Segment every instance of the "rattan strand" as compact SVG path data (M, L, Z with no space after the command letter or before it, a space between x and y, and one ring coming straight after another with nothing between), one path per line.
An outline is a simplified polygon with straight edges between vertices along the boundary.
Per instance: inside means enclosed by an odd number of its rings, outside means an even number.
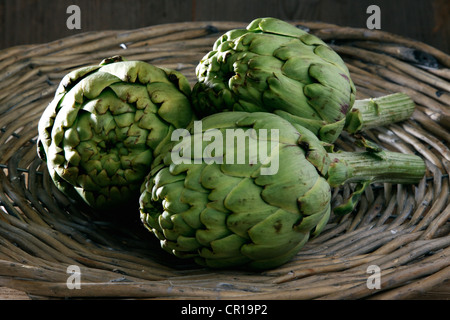
M409 121L374 129L364 134L385 149L423 156L427 164L427 176L416 186L377 184L366 191L354 213L343 217L333 217L322 234L308 243L291 262L276 269L259 273L234 270L211 270L199 267L189 261L181 261L162 252L156 240L140 225L138 216L128 224L98 216L86 207L65 197L53 186L45 166L36 155L37 124L43 110L50 101L61 78L71 70L82 66L94 64L109 56L122 55L128 60L139 59L159 66L177 69L186 75L191 84L195 84L195 67L217 37L227 30L247 25L239 22L190 22L153 26L134 30L96 32L86 33L44 44L13 47L0 52L0 285L24 291L32 297L92 297L186 299L403 299L426 291L450 278L450 207L449 203L450 139L450 56L428 45L381 31L371 31L310 22L296 22L328 42L346 61L358 91L357 99L374 97L393 92L405 92L414 99L418 108ZM69 264L81 267L81 290L69 290L66 284ZM374 264L381 268L381 289L369 289L367 267ZM342 150L354 150L354 137L344 133L336 144ZM333 190L333 205L339 204L351 191L352 185Z

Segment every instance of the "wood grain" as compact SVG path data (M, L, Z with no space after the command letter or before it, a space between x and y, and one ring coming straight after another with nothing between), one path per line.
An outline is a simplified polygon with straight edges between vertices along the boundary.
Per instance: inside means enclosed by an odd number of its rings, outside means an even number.
M18 290L12 289L5 287L0 287L0 300L31 300L31 299L27 294L23 292Z
M450 300L450 281L446 281L427 292L424 292L416 295L410 298L410 300ZM30 300L32 299L29 295L24 292L18 290L12 289L5 287L0 287L0 300Z
M381 30L412 38L426 43L446 52L450 51L450 25L449 20L450 2L443 0L377 0L342 0L338 1L330 0L230 0L226 1L210 0L134 0L131 5L129 1L113 0L79 0L75 3L81 8L81 30L69 30L66 26L66 21L69 16L66 12L67 7L74 3L70 0L1 0L0 5L0 29L2 33L0 40L0 49L22 44L44 43L83 32L109 30L134 29L158 24L188 21L241 21L248 22L257 17L270 16L288 20L320 21L357 28L366 28L366 21L369 16L365 11L370 4L377 4L381 10Z

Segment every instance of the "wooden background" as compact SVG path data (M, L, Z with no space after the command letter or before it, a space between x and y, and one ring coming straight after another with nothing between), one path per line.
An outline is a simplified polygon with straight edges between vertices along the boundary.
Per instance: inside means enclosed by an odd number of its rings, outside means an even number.
M82 32L106 30L133 29L157 24L186 21L230 20L248 22L257 17L270 16L288 20L322 21L351 27L366 28L366 21L370 15L366 13L367 6L374 4L381 8L381 30L391 32L424 42L448 53L450 49L450 0L225 0L58 0L0 0L0 49L22 44L31 44L47 42ZM69 30L65 25L70 14L65 13L70 4L77 4L81 10L81 30Z

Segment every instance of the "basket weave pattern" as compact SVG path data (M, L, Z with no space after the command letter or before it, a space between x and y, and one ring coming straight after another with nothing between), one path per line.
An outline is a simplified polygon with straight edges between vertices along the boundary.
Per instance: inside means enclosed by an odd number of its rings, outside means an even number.
M128 225L98 217L87 208L65 197L54 186L43 163L36 155L37 124L44 109L51 100L62 77L73 69L98 63L107 56L122 55L128 60L143 60L158 66L176 69L186 75L191 84L195 83L194 68L219 35L232 28L245 27L245 23L219 22L192 22L153 26L135 30L86 33L45 44L14 47L0 52L0 285L24 291L33 296L52 297L111 297L197 299L353 299L360 298L393 299L407 298L450 279L450 215L449 192L450 150L450 56L425 44L383 32L340 27L319 23L297 22L327 42L344 58L356 86L358 99L398 92L408 93L417 104L417 109L410 120L390 126L373 129L365 133L368 138L389 150L420 155L427 163L427 176L416 186L382 184L374 185L365 192L355 212L343 217L332 217L322 234L308 243L292 261L276 269L258 273L229 270L225 271L204 269L188 261L179 260L163 252L155 238L140 225L138 211ZM67 267L73 265L80 266L81 290L69 289ZM381 269L380 289L368 289L369 267L374 265ZM337 147L344 150L355 150L354 137L343 134L337 142ZM333 190L333 204L337 205L352 191L352 185Z

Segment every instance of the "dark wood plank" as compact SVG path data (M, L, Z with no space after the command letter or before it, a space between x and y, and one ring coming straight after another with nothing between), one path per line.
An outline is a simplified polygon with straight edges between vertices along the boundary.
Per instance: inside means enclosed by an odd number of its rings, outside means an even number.
M157 24L199 20L243 21L248 22L257 17L271 16L287 20L299 20L320 21L353 27L366 28L366 21L369 16L366 12L367 7L373 3L381 8L381 24L382 30L409 37L432 45L446 52L450 50L450 2L446 0L338 0L230 0L226 1L208 0L138 0L131 1L113 0L23 0L1 0L0 5L0 49L16 45L47 42L82 32L106 30L133 29ZM66 26L66 21L69 16L66 12L67 7L75 2L81 8L81 30L69 30Z

